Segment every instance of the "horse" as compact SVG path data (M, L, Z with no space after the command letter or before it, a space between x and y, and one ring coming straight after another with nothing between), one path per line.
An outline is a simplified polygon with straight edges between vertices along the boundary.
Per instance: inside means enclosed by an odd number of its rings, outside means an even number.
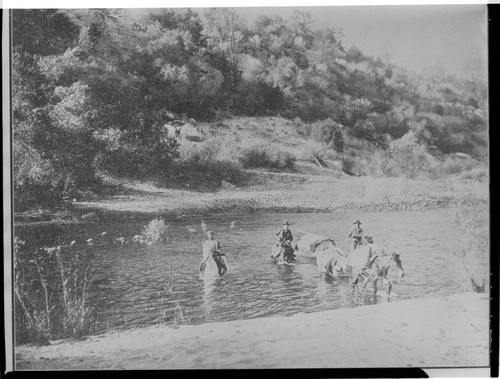
M307 257L313 257L313 253L318 245L322 242L327 240L330 238L314 234L308 233L305 234L299 239L295 242L294 247L296 254Z
M222 275L219 274L219 268L217 263L213 256L212 251L207 247L203 244L203 257L202 261L200 265L200 278L205 279L211 279L218 278ZM225 256L221 256L217 258L223 260L227 267Z
M363 246L349 253L346 262L346 266L350 266L352 270L351 278L353 287L357 286L360 279L362 279L363 288L365 288L371 279L373 286L374 296L377 292L377 286L379 278L382 283L387 282L388 287L387 296L391 295L392 285L387 276L389 269L396 268L401 279L405 274L399 254L394 252L390 255L386 254L384 249L380 248L377 250L373 244Z
M271 260L279 264L288 264L294 261L295 261L294 249L291 246L285 247L280 244L275 244L271 250ZM285 249L289 249L286 252Z
M332 240L327 240L319 244L313 254L316 258L316 262L319 272L322 273L329 274L335 277L341 273L343 269L346 265L346 255L339 250L335 245Z
M203 279L213 279L218 278L220 277L219 272L219 270L217 264L212 256L209 256L206 260L205 262L200 265L200 278Z

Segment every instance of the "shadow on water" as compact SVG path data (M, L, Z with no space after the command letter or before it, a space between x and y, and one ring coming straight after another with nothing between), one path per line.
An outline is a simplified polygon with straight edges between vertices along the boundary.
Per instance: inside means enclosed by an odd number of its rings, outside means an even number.
M423 296L430 293L444 295L456 292L458 288L453 279L454 272L446 271L446 258L440 246L446 246L450 214L448 210L386 213L340 214L263 214L206 216L203 222L221 243L228 261L228 272L224 277L211 281L200 280L198 273L201 256L201 244L204 239L202 217L187 217L168 219L169 228L167 242L149 246L132 242L132 236L139 234L152 217L143 217L109 220L97 223L16 228L15 232L31 246L74 243L72 249L91 251L97 272L92 294L95 307L91 333L162 323L168 324L185 323L194 324L272 316L286 316L301 312L311 312L387 302L382 289L375 297L369 288L359 294L352 290L347 277L333 277L319 274L314 259L300 256L296 264L278 266L270 260L269 253L274 241L274 235L285 218L291 222L291 229L296 240L303 234L299 229L334 238L342 244L353 219L361 219L366 233L390 251L403 251L402 260L407 274L403 281L393 281L394 300Z

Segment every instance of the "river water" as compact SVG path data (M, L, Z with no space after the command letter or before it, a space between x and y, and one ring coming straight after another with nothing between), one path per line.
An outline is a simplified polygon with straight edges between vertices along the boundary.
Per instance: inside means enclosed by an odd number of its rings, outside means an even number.
M394 294L390 301L421 297L441 296L458 292L461 288L450 265L448 246L452 224L453 210L442 209L422 211L336 214L273 214L219 215L202 219L221 243L228 261L228 273L223 277L211 282L205 282L199 278L198 271L201 258L201 242L205 239L201 227L201 217L184 217L166 220L169 225L168 241L152 246L135 243L117 243L116 238L123 237L130 240L133 235L139 234L150 219L140 218L117 220L94 224L54 227L49 231L38 230L38 237L57 234L59 243L69 243L72 239L76 239L75 250L89 238L94 238L94 263L98 268L92 296L96 306L90 334L162 323L167 324L185 323L194 324L271 316L283 316L303 312L312 312L389 301L383 296L375 298L367 293L360 299L350 288L348 278L335 279L319 275L314 259L300 256L296 265L277 266L269 258L269 252L274 242L274 234L281 226L283 219L289 220L295 239L308 232L334 237L339 247L343 247L345 236L355 220L360 219L366 235L370 235L387 250L402 252L401 259L407 275L400 280L390 274Z

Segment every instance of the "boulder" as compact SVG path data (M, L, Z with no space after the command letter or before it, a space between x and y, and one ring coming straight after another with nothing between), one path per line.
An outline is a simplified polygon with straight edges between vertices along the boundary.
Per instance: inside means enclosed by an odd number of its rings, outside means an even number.
M164 129L166 132L168 137L171 138L175 138L175 128L174 126L170 124L166 124L165 126L164 124Z
M203 138L199 131L192 125L188 123L186 123L181 127L181 131L180 133L182 138L192 141L196 142L200 142L204 139Z
M237 187L235 185L228 182L224 180L222 180L221 183L221 187L224 189L233 189Z
M99 219L99 216L97 212L92 212L85 214L81 215L81 219L83 220L90 221L95 221Z

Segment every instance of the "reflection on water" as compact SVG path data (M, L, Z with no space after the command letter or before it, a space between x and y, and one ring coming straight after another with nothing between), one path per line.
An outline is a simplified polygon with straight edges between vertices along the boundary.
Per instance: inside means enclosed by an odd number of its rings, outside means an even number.
M449 268L446 247L451 225L447 222L451 216L450 209L412 212L345 214L281 214L203 217L208 229L214 230L226 254L229 272L222 278L206 281L199 279L199 265L202 256L201 243L204 239L200 217L167 220L170 225L168 242L153 246L134 244L106 244L94 247L99 274L95 284L93 297L97 302L93 332L163 323L188 323L193 324L270 316L279 316L385 302L384 289L379 286L380 296L374 297L369 284L366 290L353 291L346 277L335 278L318 274L314 259L299 256L298 264L278 266L269 260L269 251L274 242L274 235L285 218L291 222L291 229L296 240L306 231L332 237L343 247L345 236L354 220L361 219L365 232L389 251L402 251L401 259L407 275L401 281L392 276L394 300L450 294L459 290L454 280L454 274ZM97 224L59 227L57 241L83 240L106 231L109 239L132 236L139 233L149 219L123 221Z

